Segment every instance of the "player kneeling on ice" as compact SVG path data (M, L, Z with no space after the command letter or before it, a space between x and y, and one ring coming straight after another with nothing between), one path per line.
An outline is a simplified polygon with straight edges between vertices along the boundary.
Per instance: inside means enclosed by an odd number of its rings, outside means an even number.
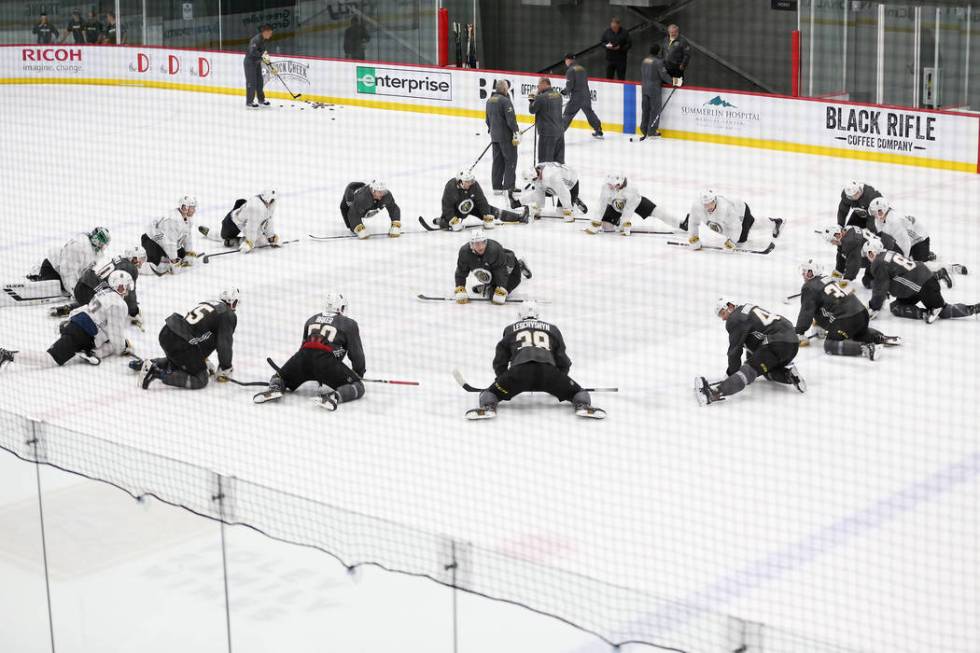
M871 287L873 278L870 271L870 263L861 252L866 241L872 240L879 242L882 249L901 253L894 239L889 234L874 234L869 230L854 226L835 226L823 230L823 236L826 240L837 248L835 268L831 274L841 287L846 287L856 279L859 270L864 269L862 283L866 289Z
M980 304L946 304L940 289L938 275L923 263L909 260L900 254L892 251L882 251L880 241L868 240L863 247L863 254L870 262L873 279L872 296L869 302L872 318L880 311L889 294L896 298L889 306L894 316L912 319L923 319L928 325L939 319L945 319L966 317L980 313Z
M293 391L307 381L314 381L329 388L318 397L317 405L327 410L335 410L339 404L356 400L364 396L364 386L361 380L365 372L365 360L357 322L346 316L347 302L341 293L328 293L322 312L312 316L305 323L301 348L270 378L268 390L255 395L253 399L257 404L280 399L286 390ZM342 362L346 355L350 360L353 370Z
M278 205L277 192L273 189L269 189L247 199L240 198L236 201L232 210L222 219L220 236L225 246L231 248L238 248L241 253L248 254L257 246L265 244L273 248L281 247L281 240L275 229L274 215ZM206 236L211 232L207 227L200 227L199 231Z
M768 380L793 386L801 393L805 392L807 386L792 361L799 351L799 341L792 323L785 317L772 313L752 304L739 304L724 298L718 300L715 309L717 317L725 321L729 339L727 378L717 383L709 383L704 376L694 379L698 402L702 405L722 400L743 390L761 375ZM743 349L748 355L742 363Z
M644 219L652 216L665 221L670 220L665 212L649 199L641 195L635 187L629 184L628 180L624 175L614 174L606 177L600 196L599 206L603 213L600 218L592 220L586 230L590 234L595 234L601 231L613 231L617 229L622 236L630 236L632 225L631 219L634 213Z
M110 241L109 231L104 227L96 227L91 232L79 234L71 239L62 247L52 250L36 270L26 276L30 281L39 283L54 282L46 284L52 286L50 295L55 295L58 291L70 296L81 276L93 266Z
M370 235L362 220L375 216L381 209L386 209L390 218L389 237L399 237L401 232L400 208L395 201L385 182L378 180L373 180L369 183L359 182L352 182L346 186L340 205L341 214L348 229L360 239L367 239Z
M698 199L692 206L688 215L679 226L689 233L688 243L694 249L699 249L704 245L723 249L727 251L734 251L738 246L747 242L755 220L748 205L742 200L723 196L710 189L703 190ZM782 218L768 218L772 224L772 238L778 237L784 222Z
M846 183L842 191L838 209L837 222L840 227L851 226L874 229L873 220L869 222L869 206L872 201L882 196L880 192L868 184L852 180Z
M163 384L177 388L196 389L204 388L208 383L210 372L215 374L218 382L227 381L232 371L233 338L237 323L236 309L239 301L239 289L229 289L221 292L218 299L202 302L185 315L174 313L169 316L159 334L159 342L166 357L132 362L131 367L140 367L139 385L144 389L148 389L152 382L159 379ZM218 369L214 372L207 358L217 349Z
M493 366L496 379L490 387L479 394L480 408L469 410L465 415L467 419L483 419L495 417L499 401L508 401L524 392L538 391L550 394L559 400L572 402L577 415L584 417L603 418L606 411L592 406L590 395L567 375L572 363L566 353L564 340L558 327L539 319L539 312L535 304L527 303L518 312L518 321L506 327L496 349Z
M40 368L61 366L76 356L93 365L98 365L105 356L124 353L130 348L125 336L125 329L128 322L128 310L124 299L134 288L133 278L125 271L117 270L108 276L107 284L99 288L89 303L72 311L60 329L60 338L45 352L21 351L17 352L0 349L0 368L7 362L17 362Z
M513 191L509 193L512 208L517 208L522 205L530 208L530 218L539 219L547 195L557 197L557 205L565 222L575 222L576 210L582 215L587 214L588 208L579 198L579 181L577 173L566 165L553 162L545 162L523 171L522 177L526 185L523 191L515 198Z
M111 274L118 270L124 271L131 276L134 286L124 297L132 323L138 326L142 326L142 316L139 306L135 287L135 283L139 276L139 271L146 260L146 253L142 246L136 246L126 251L124 255L115 257L109 262L98 268L90 268L84 272L74 287L74 302L60 306L51 309L51 315L57 317L65 316L78 307L89 303L94 297L99 287L107 282Z
M801 291L801 306L796 325L796 332L800 338L800 346L809 346L809 340L804 336L814 322L817 328L826 332L825 352L832 355L853 356L864 356L873 361L878 354L877 345L900 345L900 338L887 336L869 326L870 315L867 309L857 296L837 284L832 277L822 275L822 267L811 259L800 265L800 271L804 281Z
M471 215L482 219L484 228L493 229L496 218L502 222L527 222L527 208L520 214L494 207L489 204L480 185L471 172L461 171L446 183L442 197L442 215L434 221L438 227L455 231L462 230L465 218Z
M914 216L900 214L892 208L885 198L879 197L872 201L869 208L869 213L874 219L875 227L879 236L888 235L892 237L906 259L921 262L934 261L937 257L931 250L931 241L922 220ZM967 275L967 268L960 264L952 264L948 268L944 267L936 269L937 276L951 288L953 284L950 272Z
M193 231L191 221L196 212L197 202L195 197L185 196L180 200L177 208L151 222L141 239L141 243L146 252L146 257L154 273L159 276L168 273L175 274L182 268L190 267L198 255L193 246Z
M532 273L523 260L518 259L513 251L506 249L496 241L488 238L483 229L477 229L469 236L469 242L460 248L455 273L455 301L460 304L468 303L469 299L465 285L468 275L473 273L480 285L471 288L474 294L491 298L493 304L504 304L511 292L519 286L522 277L531 279Z

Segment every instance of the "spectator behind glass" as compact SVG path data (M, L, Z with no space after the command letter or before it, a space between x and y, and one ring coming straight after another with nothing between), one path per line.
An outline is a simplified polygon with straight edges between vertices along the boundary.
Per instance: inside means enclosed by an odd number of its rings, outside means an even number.
M606 75L607 79L614 79L625 80L626 76L627 60L628 51L632 45L629 34L624 30L619 17L612 17L610 27L602 34L601 41L606 51L606 58L607 62Z
M83 31L86 43L91 44L99 43L101 39L102 30L102 24L95 10L91 10L88 17L83 24Z
M106 22L101 37L101 43L109 45L114 45L121 42L118 38L117 31L116 18L113 13L106 13Z
M345 56L348 59L361 60L365 59L365 45L370 39L368 31L362 24L358 16L352 16L349 27L345 30L343 38L343 48Z
M680 35L679 27L674 24L668 26L667 35L661 45L661 52L667 72L674 78L683 78L691 56L691 47L687 39Z
M48 22L48 18L46 13L42 13L38 24L32 30L36 37L37 44L52 44L59 34L57 29L53 25Z
M62 38L62 42L67 42L69 35L73 38L73 42L77 44L81 44L85 43L85 38L83 28L83 22L80 13L75 11L67 22L65 32Z

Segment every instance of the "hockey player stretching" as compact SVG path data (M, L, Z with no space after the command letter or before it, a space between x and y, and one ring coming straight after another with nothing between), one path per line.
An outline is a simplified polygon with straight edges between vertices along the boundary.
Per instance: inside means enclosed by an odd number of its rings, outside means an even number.
M469 410L465 415L467 419L485 419L495 417L498 401L509 401L523 392L534 391L547 392L559 400L572 402L577 416L600 418L605 417L605 410L591 406L591 396L567 375L572 363L566 353L564 340L558 327L539 319L539 311L533 303L523 305L518 314L518 321L505 328L501 339L497 345L493 365L496 378L492 385L479 394L480 408Z
M341 293L328 293L322 312L312 316L305 323L301 347L270 379L268 389L254 396L255 403L263 403L280 399L286 390L293 391L307 381L317 381L320 385L327 386L328 390L320 395L317 405L327 410L335 410L339 404L356 400L364 396L364 386L361 380L365 372L365 360L357 322L346 316L347 302ZM350 359L353 370L342 362L345 355Z
M701 249L702 244L731 251L747 241L755 220L748 205L742 200L723 196L710 189L705 189L700 195L698 199L692 206L688 215L680 226L689 233L688 241L693 250ZM778 237L783 224L782 218L769 218L772 225L772 238Z
M587 214L588 208L579 198L579 178L575 171L565 165L546 161L526 170L521 174L526 186L516 198L513 192L509 193L512 208L517 208L522 205L529 207L531 219L539 219L547 194L555 197L563 219L567 222L575 222L574 210L578 210L582 214Z
M870 240L865 243L862 251L871 264L870 270L873 277L872 296L869 302L872 318L879 312L890 293L896 299L889 305L892 314L902 318L923 319L928 325L939 319L960 318L974 315L980 311L980 304L947 304L942 295L937 275L923 263L909 260L896 252L880 250L879 241Z
M141 238L141 243L146 252L150 267L156 275L175 274L182 268L190 267L197 255L193 247L192 226L191 221L196 212L197 201L194 197L186 196L179 201L179 206L151 223Z
M40 368L61 366L76 356L93 365L98 365L105 356L124 353L130 346L125 337L125 329L128 322L128 310L124 298L134 289L133 278L126 271L116 270L109 275L106 284L99 288L89 303L72 311L68 319L62 325L60 338L45 352L22 351L17 352L0 349L0 367L9 362L17 362Z
M496 218L503 222L527 222L528 209L521 214L491 206L488 202L484 192L472 173L461 170L456 176L447 181L443 192L441 206L441 215L434 223L441 228L456 231L462 230L465 217L472 216L480 218L485 228L492 229Z
M340 211L346 226L359 239L367 239L370 235L362 220L375 216L382 208L387 210L390 221L388 237L399 237L401 232L400 208L395 201L385 182L378 180L373 180L369 183L359 182L352 182L346 186L340 205Z
M823 276L821 266L811 259L801 265L800 270L804 282L801 291L801 306L796 325L796 332L800 338L800 346L808 346L810 341L803 336L813 324L827 333L824 348L827 354L849 356L865 356L873 361L878 354L877 345L899 345L901 340L896 337L889 337L868 326L870 315L866 307L854 294L842 288L830 276Z
M111 274L117 270L125 271L132 277L134 286L124 297L132 322L138 326L142 326L142 318L135 287L135 283L139 276L139 271L146 260L145 250L140 246L128 249L123 256L118 256L99 268L90 268L84 272L74 287L74 302L50 309L52 316L64 317L79 306L89 303L94 297L99 286L107 282Z
M58 281L64 294L70 295L84 272L93 266L110 241L109 231L104 227L96 227L90 232L77 235L60 248L51 251L34 273L27 275L28 280L36 282L49 281Z
M669 220L665 212L649 199L641 195L634 185L631 185L626 177L620 173L607 176L600 195L599 210L603 212L600 217L592 219L585 231L593 235L601 231L611 231L618 230L621 235L629 237L632 227L632 217L634 213L644 219L653 216L662 220Z
M215 375L218 382L227 381L232 371L232 353L234 332L237 326L237 317L235 313L239 299L239 289L221 291L219 299L202 302L184 316L174 312L167 318L159 336L159 341L166 357L139 362L135 360L130 366L140 365L140 386L147 390L154 380L159 380L166 385L179 388L198 389L205 387L208 383L210 368L208 358L213 351L218 350L218 369Z
M718 383L709 383L704 376L695 379L696 396L701 405L715 402L742 391L760 376L775 382L794 385L799 392L804 393L807 386L792 362L798 352L799 342L792 323L784 317L751 304L739 304L723 298L718 300L715 309L717 317L725 321L729 339L727 378ZM746 360L742 362L743 349L748 353Z
M469 303L469 298L465 286L467 275L474 273L481 285L472 290L478 295L490 295L494 304L504 304L512 291L520 284L522 276L529 279L533 275L522 259L518 259L513 251L506 249L496 241L488 238L482 229L477 229L470 235L469 242L460 248L455 273L455 301L460 304Z
M244 254L248 254L257 246L264 244L275 249L280 246L280 238L276 231L274 217L278 205L276 190L269 189L247 199L241 198L236 201L232 209L221 222L220 236L225 247L236 248ZM210 230L206 227L199 227L200 232L207 237Z

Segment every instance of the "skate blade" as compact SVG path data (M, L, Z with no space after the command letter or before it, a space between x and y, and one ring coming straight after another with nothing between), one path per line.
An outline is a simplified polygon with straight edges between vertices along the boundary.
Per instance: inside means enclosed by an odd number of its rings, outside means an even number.
M606 417L606 413L603 409L592 407L593 408L581 409L575 411L576 416L586 418L599 419L603 419Z
M497 416L496 415L495 411L487 411L483 409L470 409L464 415L465 419L470 420L480 420L491 419Z

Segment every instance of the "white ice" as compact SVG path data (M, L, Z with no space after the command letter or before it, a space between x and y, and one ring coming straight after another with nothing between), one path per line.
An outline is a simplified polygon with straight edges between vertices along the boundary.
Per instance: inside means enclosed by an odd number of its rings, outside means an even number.
M840 187L850 177L871 182L901 210L928 218L935 252L980 272L975 246L980 179L974 175L670 140L639 144L612 133L600 143L581 130L568 136L567 163L580 173L584 201L594 210L603 176L619 169L651 199L681 217L704 185L748 201L765 232L767 215L784 217L788 224L770 256L688 252L657 236L588 235L557 220L500 228L492 235L525 259L535 274L517 293L545 300L542 317L561 326L573 364L571 375L584 385L619 386L622 392L593 397L610 415L604 422L577 419L547 396L526 396L502 405L496 421L465 423L461 414L475 402L449 376L455 366L475 385L490 383L494 344L517 308L419 303L417 292L449 294L460 234L417 234L416 215L435 217L445 180L471 163L486 143L482 121L354 108L245 111L239 98L132 89L8 86L3 90L0 176L5 182L1 279L15 281L73 232L104 224L112 231L112 254L137 241L146 223L187 193L200 200L197 223L215 225L236 199L274 186L282 198L277 218L283 238L301 240L280 250L223 257L172 278L140 277L139 290L148 330L131 334L141 353L158 354L156 336L164 319L233 284L243 291L235 342L235 375L244 381L268 378L267 355L282 362L298 347L303 320L317 311L327 289L343 291L364 338L369 376L420 380L420 388L371 385L365 398L330 415L311 406L312 386L275 405L253 406L250 389L218 384L195 393L158 387L142 392L122 359L38 372L12 365L0 372L0 409L37 418L347 509L469 541L494 551L573 571L715 614L766 624L772 633L765 650L808 650L798 642L778 644L776 632L869 651L980 651L980 554L977 341L980 327L973 318L927 325L883 314L874 326L906 341L875 362L826 356L818 346L802 350L796 361L810 388L806 395L762 381L717 407L697 408L690 385L695 374L719 378L725 370L726 333L711 309L720 294L760 305L795 319L797 307L781 300L799 289L798 263L813 256L833 264L833 249L812 232L834 222ZM312 242L305 234L342 234L337 204L348 180L386 178L403 211L403 238ZM637 610L617 605L615 632L634 624L652 624L663 642L690 651L713 651L724 636L697 631L680 612ZM539 635L535 650L602 651L607 645L509 608L478 607L476 623L503 623ZM55 338L57 323L40 307L0 310L0 347L45 349ZM111 636L112 620L74 631L80 650L133 650ZM0 562L0 607L17 604L18 582L36 589L37 576ZM424 583L383 580L407 602L435 600ZM980 284L970 275L945 294L950 301L980 302ZM135 568L112 560L96 576L111 588ZM397 619L389 627L407 634L429 626ZM570 607L602 602L602 596L569 597ZM489 192L489 156L475 170ZM522 167L531 161L533 138L521 145ZM379 590L377 625L389 622ZM383 214L369 221L371 231L388 228ZM186 651L205 650L205 644L185 641ZM496 578L500 588L523 579ZM542 587L552 601L562 589Z

